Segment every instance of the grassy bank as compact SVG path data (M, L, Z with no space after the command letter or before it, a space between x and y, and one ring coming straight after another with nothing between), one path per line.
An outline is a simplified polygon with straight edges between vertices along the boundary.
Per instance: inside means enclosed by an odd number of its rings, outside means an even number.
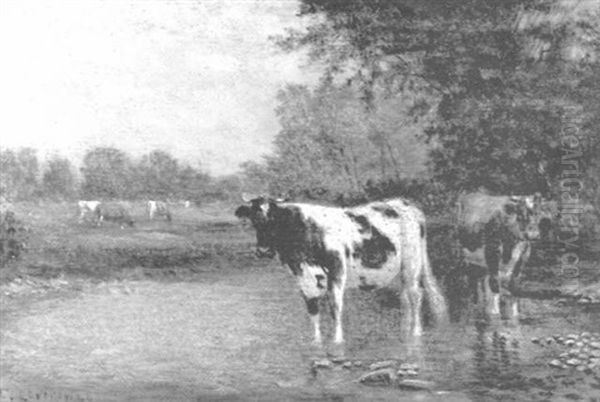
M146 215L144 204L140 202L129 204L135 223L135 227L122 229L117 224L105 223L99 228L90 219L80 222L76 205L69 203L51 203L39 204L27 203L15 204L12 209L28 229L27 249L21 259L0 270L0 280L7 281L19 275L26 275L54 277L62 273L87 275L103 277L118 271L138 267L156 269L168 269L174 267L205 268L217 268L223 265L241 265L255 258L252 254L253 234L248 230L244 229L233 215L234 206L213 203L200 208L192 207L172 206L173 219L170 223L162 219L150 221Z

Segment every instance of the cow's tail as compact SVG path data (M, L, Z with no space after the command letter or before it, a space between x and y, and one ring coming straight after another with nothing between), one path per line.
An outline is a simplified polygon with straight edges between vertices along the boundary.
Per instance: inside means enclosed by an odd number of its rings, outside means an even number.
M441 323L448 320L448 311L446 302L436 279L433 274L427 250L427 237L425 231L425 225L423 222L421 229L422 238L421 245L421 249L423 265L422 270L422 283L430 310L432 313L436 322Z

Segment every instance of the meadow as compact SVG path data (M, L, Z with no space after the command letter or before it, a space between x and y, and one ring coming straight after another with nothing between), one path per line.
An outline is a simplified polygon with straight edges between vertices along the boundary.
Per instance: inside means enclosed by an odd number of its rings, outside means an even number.
M253 234L248 230L244 230L233 214L235 206L222 203L207 204L200 208L193 206L187 209L181 205L170 205L173 219L170 223L160 217L150 220L147 215L144 201L124 202L131 212L135 223L134 227L121 228L118 224L108 221L97 227L89 215L80 222L77 204L73 202L53 203L45 202L33 203L15 203L11 208L28 229L26 250L19 260L0 270L0 281L9 281L17 276L29 276L49 278L64 274L105 278L121 274L132 268L141 268L154 272L163 271L167 272L172 268L184 268L194 270L204 270L217 269L222 266L239 265L253 257L252 252Z

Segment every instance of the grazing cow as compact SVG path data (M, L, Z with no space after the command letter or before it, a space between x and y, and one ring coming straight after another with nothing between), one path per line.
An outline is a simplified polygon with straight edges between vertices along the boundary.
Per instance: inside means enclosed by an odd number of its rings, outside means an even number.
M86 215L89 216L95 216L95 211L99 204L100 206L100 201L90 201L80 200L79 202L78 200L78 205L80 213L79 218L79 222L83 222L84 219Z
M319 299L327 294L335 324L334 343L343 343L342 314L344 291L348 288L359 288L367 290L388 285L399 274L402 281L401 297L411 316L413 335L420 335L422 331L420 314L422 298L421 284L424 286L432 310L439 319L445 316L446 305L431 270L427 253L425 217L419 209L402 199L393 199L350 208L341 208L298 203L288 203L262 196L251 198L245 197L243 201L251 203L239 207L234 214L239 218L248 218L256 231L256 252L258 256L271 258L278 254L281 262L289 267L298 284L314 326L314 342L321 344Z
M167 221L171 221L172 217L170 212L166 203L161 201L147 201L147 209L148 215L150 220L153 220L155 216L164 216Z
M114 222L120 224L122 229L126 225L132 227L134 226L134 222L129 212L125 206L119 203L112 202L114 203L101 203L97 206L95 210L97 218L97 223L99 227L103 221L107 221Z
M538 196L494 196L481 193L471 193L459 197L457 208L458 240L464 262L471 267L476 267L476 273L470 276L471 284L475 286L478 299L482 291L485 296L492 314L500 314L500 288L511 296L515 287L515 283L528 260L531 250L531 241L539 238L538 216L539 202ZM512 311L515 318L518 314L518 302L515 297L511 297Z

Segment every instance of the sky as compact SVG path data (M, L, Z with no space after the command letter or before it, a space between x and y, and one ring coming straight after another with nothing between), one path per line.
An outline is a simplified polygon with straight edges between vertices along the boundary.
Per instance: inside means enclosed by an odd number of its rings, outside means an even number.
M154 149L162 149L215 175L238 172L241 161L256 160L271 151L272 140L280 128L274 112L277 91L289 83L315 84L319 73L317 67L310 67L305 55L284 53L275 47L268 37L284 33L287 27L302 28L305 22L296 16L297 0L103 0L0 0L0 46L3 61L0 65L0 100L2 107L0 122L0 148L35 147L42 158L57 154L80 161L86 150L95 146L115 146L137 157Z

